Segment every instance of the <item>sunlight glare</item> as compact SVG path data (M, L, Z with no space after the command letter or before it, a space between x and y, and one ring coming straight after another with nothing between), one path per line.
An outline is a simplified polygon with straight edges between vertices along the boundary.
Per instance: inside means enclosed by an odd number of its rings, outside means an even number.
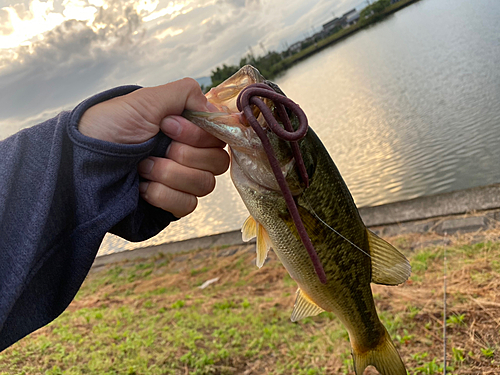
M159 4L159 0L144 0L136 4L135 8L140 15L144 12L148 14L149 14L155 11Z
M181 29L177 29L175 30L169 27L169 28L163 31L158 35L157 35L154 37L161 41L167 37L173 37L180 34L185 30Z
M88 0L89 4L98 8L98 7L102 7L104 4L104 0Z
M152 21L158 18L162 17L166 15L173 15L175 16L171 18L173 18L184 8L188 6L191 2L192 1L188 0L186 1L172 2L174 1L169 2L168 6L157 11L152 13L142 19L146 22Z
M74 19L80 21L88 21L93 19L94 15L97 11L96 7L91 6L87 6L86 2L82 0L65 0L63 3L64 8L63 14L66 19Z
M11 25L14 31L10 35L0 36L0 48L4 49L9 48L14 48L24 43L25 44L37 35L45 32L51 30L62 23L65 19L63 15L59 13L54 13L54 1L50 0L45 2L38 0L33 0L30 4L28 12L33 16L31 17L27 17L23 20L20 18L14 7L4 7L3 9L9 13Z

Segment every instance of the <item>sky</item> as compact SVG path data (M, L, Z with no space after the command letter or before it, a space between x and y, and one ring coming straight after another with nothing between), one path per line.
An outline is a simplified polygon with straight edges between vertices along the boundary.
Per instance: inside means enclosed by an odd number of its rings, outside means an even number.
M222 64L238 64L241 57L251 50L257 56L271 50L283 50L287 46L320 30L322 24L360 4L360 0L191 0L179 1L155 0L0 0L0 140L24 127L33 125L54 116L62 110L69 110L86 98L103 90L125 84L138 84L144 86L158 85L188 76L197 78L210 75L211 70Z

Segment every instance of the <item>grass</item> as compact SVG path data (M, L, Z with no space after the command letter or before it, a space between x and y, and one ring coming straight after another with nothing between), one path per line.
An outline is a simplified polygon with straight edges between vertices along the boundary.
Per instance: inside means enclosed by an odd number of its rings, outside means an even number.
M289 319L294 301L296 286L271 251L271 260L259 271L252 263L254 256L251 246L242 246L233 256L219 257L221 249L208 249L184 255L119 264L90 274L72 304L57 320L22 340L0 354L0 374L275 374L317 375L322 374L354 374L347 333L333 313L325 313L292 324ZM446 321L448 333L448 374L499 374L500 286L500 246L495 233L484 233L479 240L465 236L450 238L446 247L448 283L448 313ZM388 330L411 374L440 374L443 366L443 272L444 246L418 247L427 240L420 236L408 235L391 239L393 243L401 244L403 252L410 257L414 273L404 285L396 287L373 286L374 297L380 317ZM202 290L197 287L205 281L220 276L219 281ZM369 368L364 374L376 374L375 370Z

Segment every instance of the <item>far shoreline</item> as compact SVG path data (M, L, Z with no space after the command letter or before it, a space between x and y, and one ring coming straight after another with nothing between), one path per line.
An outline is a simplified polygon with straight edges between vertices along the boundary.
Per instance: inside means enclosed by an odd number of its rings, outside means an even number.
M383 11L383 13L378 17L373 17L368 20L367 23L360 24L359 22L328 37L281 61L277 64L276 73L277 77L295 64L306 59L328 47L329 47L345 39L359 31L375 24L383 20L388 16L420 0L400 0L400 1L391 5Z

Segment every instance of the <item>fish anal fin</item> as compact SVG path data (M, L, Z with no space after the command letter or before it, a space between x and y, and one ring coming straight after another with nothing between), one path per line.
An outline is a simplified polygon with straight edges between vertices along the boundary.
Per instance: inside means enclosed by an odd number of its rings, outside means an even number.
M242 239L245 243L249 241L257 236L257 223L253 217L249 216L245 221L242 226L241 230L242 234Z
M326 310L324 310L313 302L299 287L298 289L293 311L291 317L291 321L295 322L303 318L311 316L315 316Z
M263 226L260 223L256 222L257 241L256 248L257 255L256 260L256 265L260 268L262 267L267 257L268 252L272 245L271 241L267 232Z
M377 284L390 285L397 285L406 281L411 274L411 267L409 262L403 254L390 244L369 230L367 230L370 249L372 272L372 282Z

